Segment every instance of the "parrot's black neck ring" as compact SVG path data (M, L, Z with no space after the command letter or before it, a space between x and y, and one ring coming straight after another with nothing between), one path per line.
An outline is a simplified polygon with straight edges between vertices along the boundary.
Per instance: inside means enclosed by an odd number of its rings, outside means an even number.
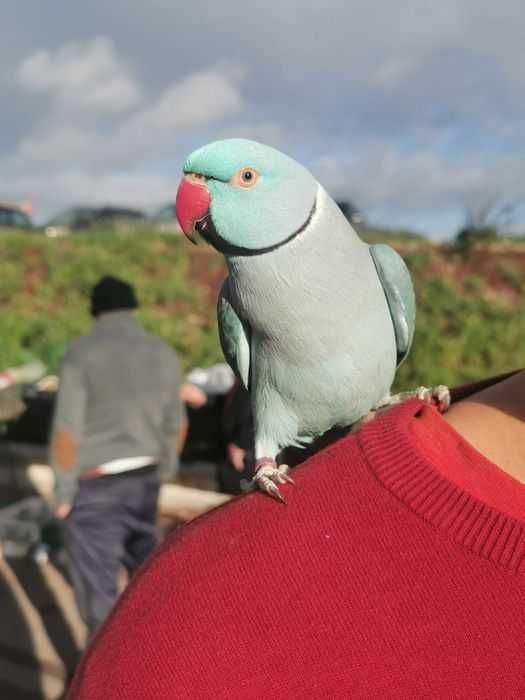
M298 229L285 239L274 245L262 248L252 249L234 245L224 240L217 232L210 214L209 213L204 217L195 223L195 228L206 241L224 255L233 256L251 256L265 254L273 251L288 243L302 233L309 225L317 209L317 199L315 199L311 210L306 220Z

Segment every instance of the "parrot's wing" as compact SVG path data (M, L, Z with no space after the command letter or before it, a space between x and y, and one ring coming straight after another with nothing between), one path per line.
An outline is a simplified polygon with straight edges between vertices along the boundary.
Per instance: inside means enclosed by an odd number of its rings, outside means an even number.
M250 330L249 325L241 321L232 303L229 291L229 278L225 279L219 296L217 313L218 317L219 336L222 349L227 362L246 388L249 389L250 364Z
M397 350L397 364L400 365L406 357L411 347L415 328L415 316L416 310L414 290L409 272L401 256L393 249L387 245L379 244L370 246L370 252L386 297L394 327Z

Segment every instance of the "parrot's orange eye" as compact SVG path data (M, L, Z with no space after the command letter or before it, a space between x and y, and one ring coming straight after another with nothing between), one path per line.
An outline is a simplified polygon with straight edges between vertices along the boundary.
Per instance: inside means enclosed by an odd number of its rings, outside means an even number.
M257 172L254 168L249 167L245 167L235 174L231 181L233 185L239 186L245 188L249 188L253 187L256 183L259 176Z

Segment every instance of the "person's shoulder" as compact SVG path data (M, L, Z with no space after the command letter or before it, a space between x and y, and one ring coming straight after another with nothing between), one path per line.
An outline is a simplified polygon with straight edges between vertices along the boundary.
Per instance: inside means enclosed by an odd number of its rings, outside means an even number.
M238 572L250 567L253 560L253 552L257 551L261 561L272 558L278 549L286 559L286 552L295 535L295 545L300 546L297 529L302 522L304 536L323 521L341 522L347 517L349 508L354 508L352 502L359 498L361 474L366 469L358 442L354 436L349 436L326 448L292 470L291 474L295 483L282 485L280 489L286 500L285 505L257 491L234 498L188 523L169 536L150 560L134 588L134 594L138 595L165 576L175 581L183 577L187 585L189 576L197 586L199 577L206 577L215 566L219 569L227 562L234 565Z
M166 342L163 338L148 331L144 331L144 337L145 341L150 347L152 351L156 353L160 360L172 365L179 365L179 358L173 347Z
M93 341L91 332L77 338L73 341L70 344L66 350L62 362L62 366L67 365L72 365L81 364L87 355L88 357L93 347Z
M356 550L366 548L364 528L369 527L378 482L368 473L357 436L349 436L326 448L292 470L295 483L280 486L286 505L258 492L237 497L188 523L170 534L135 575L83 662L83 674L103 672L117 685L128 675L130 664L138 678L148 671L150 658L161 655L183 672L189 667L186 655L203 657L216 637L219 645L222 630L239 620L251 618L262 604L262 619L271 614L271 606L267 608L268 591L285 590L287 583L299 589L308 581L322 580L330 566L339 571L342 556L349 558L348 568ZM226 648L235 638L234 632L223 641ZM306 583L307 599L313 589Z

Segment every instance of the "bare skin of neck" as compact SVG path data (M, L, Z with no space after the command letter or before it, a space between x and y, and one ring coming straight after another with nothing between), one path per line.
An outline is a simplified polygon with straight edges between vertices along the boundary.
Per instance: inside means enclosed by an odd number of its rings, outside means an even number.
M454 404L443 416L448 423L482 454L518 481L525 483L525 370L515 375Z

